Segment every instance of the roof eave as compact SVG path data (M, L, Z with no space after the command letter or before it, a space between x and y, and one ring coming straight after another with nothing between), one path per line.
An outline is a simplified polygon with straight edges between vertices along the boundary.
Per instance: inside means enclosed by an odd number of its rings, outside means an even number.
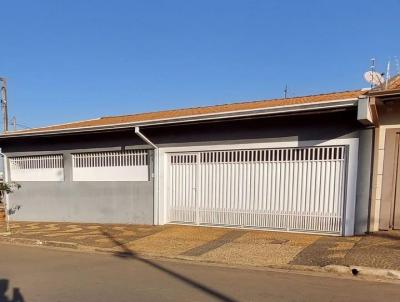
M400 89L395 89L391 90L385 90L369 91L368 94L370 96L389 96L400 95Z
M223 119L248 117L255 116L283 114L288 113L310 111L336 109L356 106L358 98L352 98L348 99L334 100L315 103L290 105L275 107L226 112L222 113L214 113L181 117L155 120L121 123L109 125L80 127L52 130L45 130L33 132L21 133L9 133L0 135L0 140L11 138L23 137L44 136L63 134L71 134L85 132L95 132L111 130L124 129L138 126L142 127L151 126L166 125L191 122L217 120Z

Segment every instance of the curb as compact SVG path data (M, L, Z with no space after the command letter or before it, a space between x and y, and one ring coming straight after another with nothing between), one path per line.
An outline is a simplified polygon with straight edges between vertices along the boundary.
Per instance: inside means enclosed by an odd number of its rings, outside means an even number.
M400 280L400 271L395 270L374 268L370 267L357 266L327 265L322 267L316 266L307 266L299 265L281 264L283 265L254 266L255 269L266 268L284 270L290 271L319 272L334 273L342 275L357 277L372 277L380 279ZM0 242L13 244L17 244L35 246L40 246L56 248L79 250L85 252L95 252L105 254L113 254L121 251L117 248L99 248L82 245L76 243L53 241L47 241L35 239L19 238L12 238L5 236L2 239L0 236ZM148 258L154 258L170 260L180 260L192 262L196 260L188 257L169 257L161 256L141 255L141 257ZM236 266L235 264L222 263L211 261L210 262L206 261L197 260L199 262L219 265Z
M79 245L74 243L63 242L55 241L44 241L36 239L18 238L4 238L6 239L1 239L0 242L5 242L13 244L21 244L25 245L42 246L55 247L62 248L75 249L75 250L79 248Z
M332 265L328 265L323 267L323 271L343 274L347 274L355 276L361 276L381 278L396 280L400 280L400 271L387 269L382 269L369 267L357 266L352 266Z

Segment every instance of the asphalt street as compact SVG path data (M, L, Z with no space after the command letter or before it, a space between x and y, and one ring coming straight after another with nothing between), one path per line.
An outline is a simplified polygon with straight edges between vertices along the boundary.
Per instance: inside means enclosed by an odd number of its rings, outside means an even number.
M113 255L77 252L42 248L0 244L0 302L34 302L91 301L95 302L112 301L242 301L398 301L400 294L400 284L368 281L311 274L232 268L176 262L143 259L129 251Z

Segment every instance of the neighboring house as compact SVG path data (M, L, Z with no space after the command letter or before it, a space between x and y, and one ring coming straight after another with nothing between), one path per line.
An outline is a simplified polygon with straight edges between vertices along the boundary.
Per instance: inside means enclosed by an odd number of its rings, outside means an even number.
M362 234L370 230L377 230L381 214L386 220L390 200L381 198L382 171L379 164L386 153L394 154L390 127L394 129L399 110L395 98L388 100L384 90L358 90L292 98L258 101L121 116L116 116L9 133L0 136L0 146L6 157L6 179L21 183L21 189L9 196L10 220L153 224L178 223L259 228L344 235ZM373 145L378 141L377 134L391 136L383 149Z
M371 202L370 231L396 229L400 229L400 75L391 80L388 84L373 90L369 92L369 101L375 127L373 174L371 192Z

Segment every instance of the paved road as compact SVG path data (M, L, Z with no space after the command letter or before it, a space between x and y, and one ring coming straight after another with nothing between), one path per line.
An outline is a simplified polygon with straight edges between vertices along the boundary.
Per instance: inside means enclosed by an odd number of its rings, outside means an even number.
M91 301L95 302L108 301L192 301L318 301L398 301L400 294L400 284L371 282L282 272L245 270L183 263L145 260L137 257L128 251L115 256L45 249L37 247L29 247L0 244L0 302L34 302Z

